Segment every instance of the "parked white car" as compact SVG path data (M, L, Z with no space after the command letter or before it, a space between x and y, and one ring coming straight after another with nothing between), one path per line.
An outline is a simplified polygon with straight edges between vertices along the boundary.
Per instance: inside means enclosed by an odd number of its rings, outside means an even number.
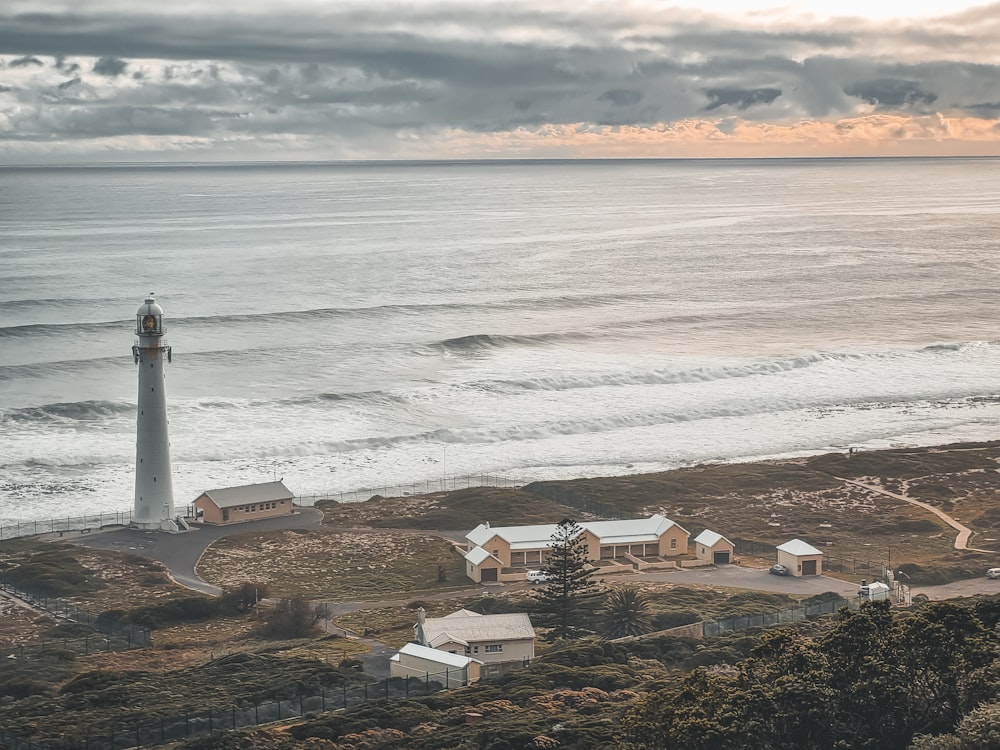
M550 578L549 574L545 571L541 570L532 570L527 572L526 577L527 581L532 584L549 582Z
M986 577L992 579L1000 579L1000 568L989 568L986 573Z

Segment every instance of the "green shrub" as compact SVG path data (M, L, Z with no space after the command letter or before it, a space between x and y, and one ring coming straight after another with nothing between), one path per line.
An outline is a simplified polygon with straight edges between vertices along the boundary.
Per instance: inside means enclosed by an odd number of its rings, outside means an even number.
M153 629L176 623L206 621L226 612L226 601L206 596L194 596L142 607L124 612L117 610L109 610L100 615L99 622L108 623L116 619Z
M117 682L122 679L123 674L118 671L99 669L80 674L66 683L59 692L63 694L82 693L102 689Z
M15 699L20 699L32 696L46 695L51 693L51 687L45 682L23 677L19 677L11 679L0 680L0 696L9 696Z
M665 630L695 623L703 619L699 613L690 609L680 609L661 613L653 616L652 623L655 630Z

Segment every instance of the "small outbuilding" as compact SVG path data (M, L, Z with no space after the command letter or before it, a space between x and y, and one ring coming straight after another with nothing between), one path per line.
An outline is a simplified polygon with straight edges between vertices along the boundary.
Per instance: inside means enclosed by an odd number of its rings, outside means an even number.
M194 502L196 520L210 524L225 524L251 521L293 513L294 496L281 481L271 482L204 491Z
M725 537L713 531L706 529L699 534L694 540L695 546L695 555L698 560L702 560L717 564L729 564L735 561L735 545Z
M875 581L870 584L860 586L858 594L859 598L870 601L878 601L890 599L891 590L890 586L885 583L879 581Z
M449 689L469 685L479 680L482 662L473 658L410 642L406 644L390 658L390 677L416 678L430 682L437 682Z
M777 547L777 562L785 566L792 576L810 576L822 574L822 562L823 552L804 541L799 539L794 539Z

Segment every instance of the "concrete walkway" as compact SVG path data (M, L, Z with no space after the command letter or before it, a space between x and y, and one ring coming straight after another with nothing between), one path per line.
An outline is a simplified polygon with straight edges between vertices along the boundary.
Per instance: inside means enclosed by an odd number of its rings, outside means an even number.
M903 501L921 508L930 512L958 531L953 547L958 550L966 550L989 553L994 551L968 547L968 542L972 534L971 530L939 509L927 503L919 501L904 495L891 492L880 487L849 479L836 477L841 481L867 490Z
M164 564L176 582L190 589L215 596L221 595L221 589L204 581L197 576L195 568L205 550L214 542L224 537L262 531L319 529L322 519L322 512L312 507L301 507L293 514L226 526L192 525L190 532L172 533L125 528L115 529L75 537L65 536L61 540L92 548L106 549L133 554L158 561Z

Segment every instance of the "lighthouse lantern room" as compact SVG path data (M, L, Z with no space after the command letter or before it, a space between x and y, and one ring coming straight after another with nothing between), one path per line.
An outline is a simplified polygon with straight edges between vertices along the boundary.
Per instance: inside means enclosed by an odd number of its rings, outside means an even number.
M138 367L138 388L135 489L133 525L140 528L175 532L185 528L185 524L176 517L174 509L166 403L164 363L171 361L171 350L164 337L163 311L151 293L137 311L133 358Z

